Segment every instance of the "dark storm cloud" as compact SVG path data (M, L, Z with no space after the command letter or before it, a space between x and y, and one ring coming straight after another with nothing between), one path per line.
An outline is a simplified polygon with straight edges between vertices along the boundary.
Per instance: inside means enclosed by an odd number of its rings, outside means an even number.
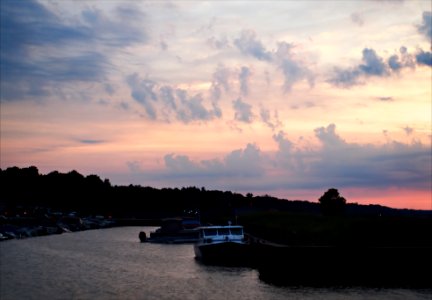
M141 41L146 41L146 37L130 17L126 20L118 21L108 18L98 11L94 10L87 10L82 13L82 20L74 24L66 24L53 13L36 1L16 1L6 0L1 2L1 24L0 28L1 48L0 58L2 101L31 98L37 98L48 95L53 91L61 89L61 84L72 81L98 81L104 78L109 64L108 51L98 51L96 45L103 47L118 47ZM117 16L127 12L124 8L118 8Z

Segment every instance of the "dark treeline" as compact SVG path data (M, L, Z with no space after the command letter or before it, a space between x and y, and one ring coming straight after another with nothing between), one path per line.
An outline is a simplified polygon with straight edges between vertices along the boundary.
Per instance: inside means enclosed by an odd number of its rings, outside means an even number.
M201 217L210 220L223 218L230 219L241 213L257 211L286 211L298 213L304 212L320 214L322 208L319 203L304 201L290 201L269 196L254 196L250 193L244 195L227 191L208 190L196 187L170 188L164 188L160 189L136 185L122 186L112 185L108 179L103 180L97 175L84 176L76 171L65 173L54 171L45 175L39 173L37 167L33 166L26 168L11 167L0 171L0 181L1 185L0 198L0 211L12 211L18 208L30 208L41 207L59 211L74 211L82 215L98 215L109 216L113 218L158 218L182 215L185 210L200 211ZM414 214L418 215L431 212L395 209L376 205L345 204L344 213L349 214L398 215Z
M108 179L103 180L97 175L84 176L76 171L65 173L54 171L46 175L40 174L37 168L33 166L26 168L11 167L0 171L1 192L0 209L11 211L17 207L48 207L53 210L64 211L75 211L82 215L99 215L110 216L114 218L156 218L182 215L185 210L199 211L202 217L214 218L220 216L231 217L240 211L257 209L258 210L276 209L281 210L306 210L310 211L319 210L318 204L305 201L285 201L269 196L259 196L255 197L251 194L244 195L227 191L207 190L203 188L192 187L174 188L164 188L160 189L136 185L122 186L112 185Z
M203 188L191 187L158 189L136 185L122 186L112 185L108 179L102 179L96 175L85 176L75 171L64 173L54 171L46 175L40 174L36 167L21 168L13 167L0 171L0 233L7 237L16 237L42 235L52 231L57 232L82 230L109 226L140 225L158 225L162 218L190 215L199 216L202 224L225 224L230 221L244 225L249 234L278 243L294 245L406 245L432 245L431 233L432 227L432 210L395 209L378 205L361 205L347 202L339 193L337 189L331 188L327 191L315 202L280 199L266 195L262 196L255 196L250 193L244 195L227 191L207 190Z

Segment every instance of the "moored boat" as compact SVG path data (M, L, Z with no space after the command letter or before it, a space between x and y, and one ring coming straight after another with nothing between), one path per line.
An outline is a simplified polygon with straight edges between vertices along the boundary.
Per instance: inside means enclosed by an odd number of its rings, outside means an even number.
M188 218L171 218L163 219L160 228L156 229L155 231L151 232L149 238L145 237L140 232L140 240L144 241L160 243L193 243L198 241L198 231L194 229L200 226L199 220L192 218Z
M194 245L195 258L207 263L228 264L243 264L248 261L249 253L249 244L246 242L244 234L243 226L237 225L229 225L225 226L207 226L199 227L196 229L199 233L199 239Z

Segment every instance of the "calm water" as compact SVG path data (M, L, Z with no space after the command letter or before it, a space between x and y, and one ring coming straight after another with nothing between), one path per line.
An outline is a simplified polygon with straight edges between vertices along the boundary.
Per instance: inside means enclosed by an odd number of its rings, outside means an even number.
M261 281L256 270L247 268L233 268L202 265L194 259L193 246L189 244L181 245L169 245L140 243L137 235L141 231L148 233L155 228L125 227L80 232L19 240L13 240L0 243L0 300L33 299L183 299L356 299L432 299L431 291L422 290L396 289L346 288L277 287Z

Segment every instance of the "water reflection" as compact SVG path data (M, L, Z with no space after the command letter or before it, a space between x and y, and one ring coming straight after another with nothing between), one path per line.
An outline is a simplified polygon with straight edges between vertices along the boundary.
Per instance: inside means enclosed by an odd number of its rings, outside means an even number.
M136 227L125 227L89 231L19 240L13 240L0 243L0 300L14 299L159 299L294 299L389 299L424 299L431 291L403 289L334 288L288 287L279 287L260 280L258 271L252 268L205 265L194 259L193 247L189 244L175 245L140 243L137 234L144 228ZM145 228L148 233L153 228Z

